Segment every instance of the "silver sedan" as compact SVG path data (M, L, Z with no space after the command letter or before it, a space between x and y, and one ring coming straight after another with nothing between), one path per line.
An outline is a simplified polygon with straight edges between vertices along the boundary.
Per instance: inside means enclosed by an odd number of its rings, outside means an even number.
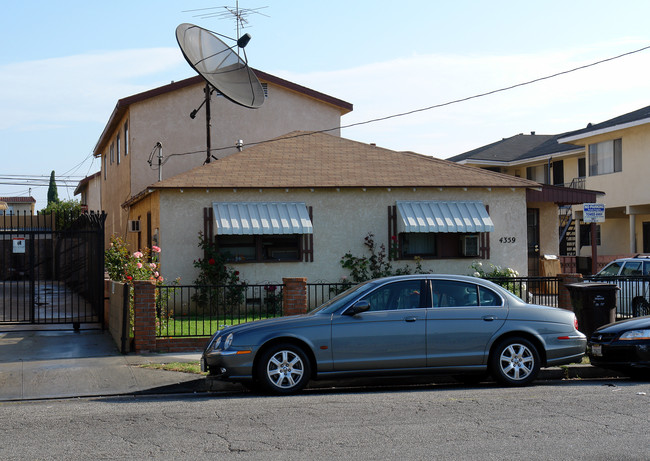
M541 367L554 366L580 361L586 350L586 337L577 330L577 319L571 311L550 307L528 304L503 288L483 279L452 275L413 275L390 277L369 281L349 289L308 314L257 321L226 328L214 334L202 356L202 368L211 375L244 384L252 388L278 394L288 394L301 391L311 379L334 379L339 377L428 374L441 373L461 376L470 381L490 374L500 383L513 386L527 385L535 379Z

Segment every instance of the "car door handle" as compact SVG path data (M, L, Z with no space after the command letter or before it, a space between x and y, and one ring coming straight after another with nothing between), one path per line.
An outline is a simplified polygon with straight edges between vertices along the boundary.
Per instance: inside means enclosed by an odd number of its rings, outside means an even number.
M405 316L404 321L409 322L415 322L417 319L417 317L406 317Z
M497 319L499 317L493 316L485 316L481 318L485 321L493 321Z

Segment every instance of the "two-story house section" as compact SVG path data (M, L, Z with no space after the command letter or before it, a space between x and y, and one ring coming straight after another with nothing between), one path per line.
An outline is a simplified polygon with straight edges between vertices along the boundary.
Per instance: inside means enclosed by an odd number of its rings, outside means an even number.
M595 201L602 193L587 189L586 182L587 173L585 151L584 147L560 142L561 135L542 135L532 132L528 134L518 134L449 158L453 162L498 172L539 182L542 186L541 191L528 191L527 204L529 275L538 275L539 257L546 254L575 256L580 253L578 249L581 245L589 245L589 239L583 238L581 242L578 234L580 228L573 216L573 206ZM546 204L550 202L557 204L557 208L549 208ZM582 250L588 252L588 247Z
M605 222L600 225L598 254L617 255L641 252L650 253L650 190L646 187L650 173L650 106L599 123L589 124L586 128L562 135L557 141L567 143L585 150L586 156L586 187L603 191L607 194L602 201L605 205ZM580 208L575 214L578 218L581 213Z
M101 209L107 212L106 229L107 243L113 234L124 238L137 227L147 237L145 241L137 242L137 246L151 246L156 231L150 227L152 216L140 216L130 220L122 205L149 185L192 169L207 162L208 135L211 147L209 158L213 162L253 145L296 130L325 131L336 136L340 135L341 116L353 110L352 104L260 71L254 70L265 91L265 103L258 109L251 109L237 105L215 91L211 95L211 124L207 126L205 108L205 82L200 75L121 99L117 103L93 151L95 157L101 159L100 181L101 185Z

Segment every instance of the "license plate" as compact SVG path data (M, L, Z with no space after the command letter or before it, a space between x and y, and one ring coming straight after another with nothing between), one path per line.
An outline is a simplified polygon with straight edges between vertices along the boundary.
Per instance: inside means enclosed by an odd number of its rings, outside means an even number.
M592 345L591 348L591 352L593 356L596 356L601 357L602 355L602 345Z
M202 357L200 363L201 367L201 371L203 372L207 372L207 367L206 362L204 357Z

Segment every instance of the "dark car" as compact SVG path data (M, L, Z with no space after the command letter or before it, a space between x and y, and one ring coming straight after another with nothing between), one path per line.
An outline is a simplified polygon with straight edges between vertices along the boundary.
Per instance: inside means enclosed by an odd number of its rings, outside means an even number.
M598 328L592 335L589 341L588 354L592 365L622 372L633 377L650 378L650 315L612 323Z
M202 368L209 374L274 393L287 394L299 391L312 379L329 379L356 376L432 374L439 373L472 377L490 374L501 383L516 386L529 384L535 379L541 367L565 364L580 361L586 349L586 337L578 331L575 315L569 310L528 304L498 285L479 278L450 275L413 275L390 277L369 281L349 289L309 314L257 321L230 327L217 332L210 341L202 356Z

